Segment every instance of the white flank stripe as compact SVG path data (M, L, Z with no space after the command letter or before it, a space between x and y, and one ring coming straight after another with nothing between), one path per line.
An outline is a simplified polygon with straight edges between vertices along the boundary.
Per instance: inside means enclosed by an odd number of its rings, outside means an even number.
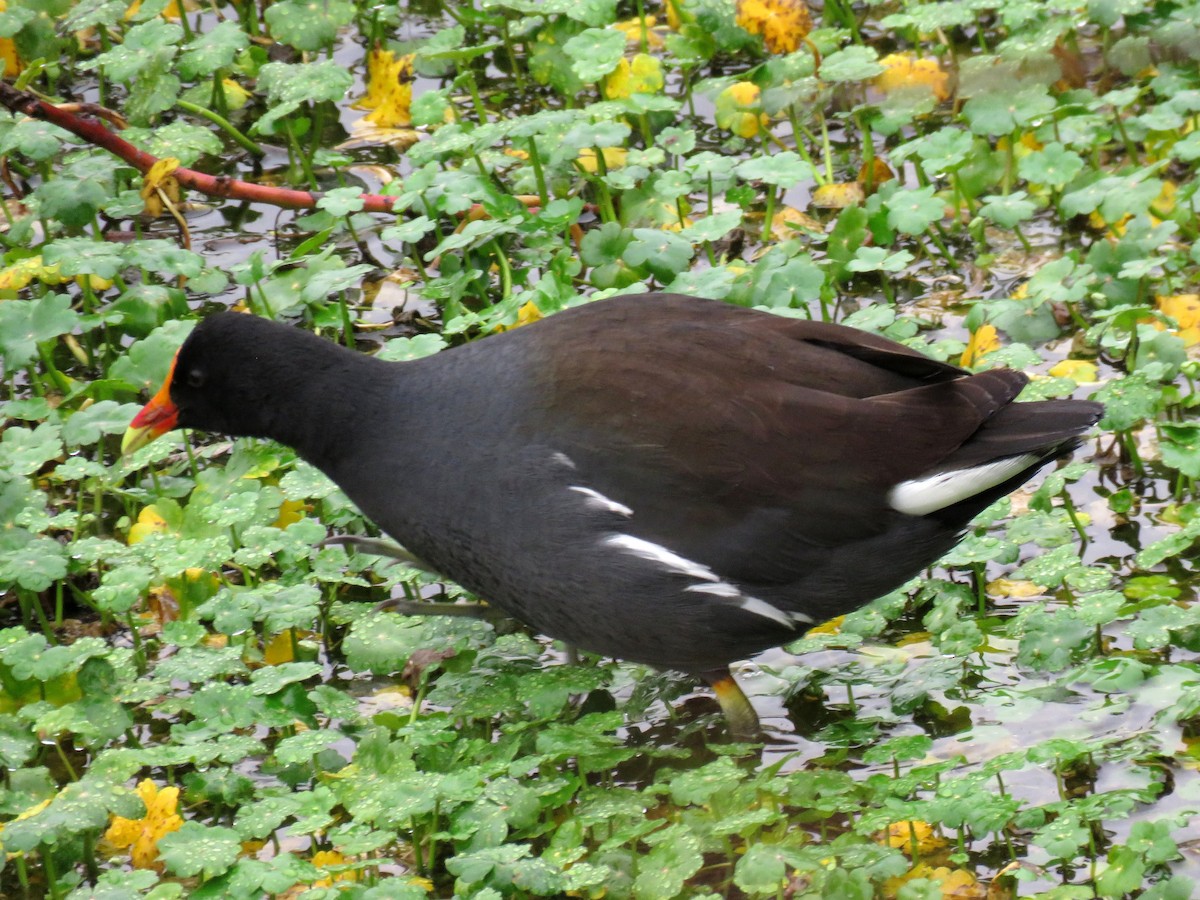
M575 469L576 467L572 460L562 452L554 452L551 457L552 461L557 464L562 465L570 469Z
M723 581L718 581L688 586L687 590L691 592L711 594L715 596L726 598L739 598L743 595L735 586Z
M741 609L780 623L791 630L795 630L797 622L811 623L811 619L801 614L794 613L790 614L785 613L774 606L758 598L744 596L738 605Z
M606 538L603 542L646 560L659 563L674 572L707 581L714 582L719 581L718 577L708 568L676 554L661 545L625 534L613 534Z
M693 578L701 579L703 583L687 586L686 591L712 595L724 599L734 601L736 606L745 611L774 621L794 631L797 623L812 623L811 618L799 613L787 613L760 599L745 595L733 585L723 581L708 567L682 557L657 544L627 534L615 534L605 538L604 543L618 548L640 558L663 565L673 572Z
M594 490L583 486L569 486L569 490L582 494L586 499L586 505L592 509L615 513L625 517L633 516L633 510L625 505L613 500Z
M1008 458L970 468L934 473L925 477L902 482L891 489L888 499L891 506L899 512L915 516L922 516L948 507L1003 483L1037 461L1037 455L1027 454Z

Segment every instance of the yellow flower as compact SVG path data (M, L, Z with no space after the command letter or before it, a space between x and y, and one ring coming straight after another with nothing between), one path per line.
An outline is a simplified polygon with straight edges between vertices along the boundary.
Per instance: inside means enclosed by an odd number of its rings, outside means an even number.
M633 93L650 94L660 91L664 85L664 80L659 59L644 53L637 53L632 60L622 58L619 62L617 68L604 79L603 85L605 96L609 99L621 99L630 97Z
M812 29L813 23L808 7L802 0L738 0L737 7L736 23L751 34L762 36L767 51L774 54L786 54L794 52Z
M50 266L43 265L42 255L35 255L18 261L0 271L0 292L15 292L25 287L35 279L46 284L58 284L63 280L60 274L58 265Z
M181 188L173 173L180 165L180 160L173 157L164 157L155 162L151 168L144 176L140 195L144 202L146 214L155 217L162 215L168 204L173 205L178 203L182 195Z
M152 780L146 778L137 786L137 792L146 807L146 815L140 819L131 819L115 816L104 837L118 849L131 848L131 861L135 868L153 868L158 858L158 843L163 836L179 829L184 822L177 812L179 788L169 787L159 790Z
M4 66L3 77L13 78L20 74L23 67L14 43L11 37L2 37L0 41L0 57L3 61ZM5 12L7 7L6 0L0 0L0 12Z
M899 849L906 853L911 851L914 839L916 840L918 856L926 856L933 851L946 846L947 840L935 833L931 825L923 821L913 820L893 823L887 829L886 842L888 846Z
M224 98L228 107L233 110L239 110L243 108L251 97L252 93L245 88L236 81L230 78L223 78L221 84L221 88L224 94Z
M684 9L684 0L665 0L666 11L667 15L667 24L670 30L678 32L685 21L689 23L694 22L694 17Z
M967 346L960 360L960 366L969 367L976 365L987 354L999 349L1001 345L998 336L997 329L992 324L984 324L972 333Z
M311 861L317 868L334 867L339 867L347 864L347 858L339 852L330 850L322 850L313 854ZM332 887L334 881L359 881L362 873L354 870L348 870L332 875L328 878L321 879L313 883L312 887Z
M835 635L839 634L845 619L845 615L841 615L828 620L815 626L808 630L807 634L818 634Z
M761 92L759 87L751 82L738 82L725 89L716 99L715 114L717 125L744 138L752 138L768 125L769 119L761 110Z
M1177 322L1177 327L1170 329L1178 335L1188 347L1200 343L1200 294L1191 293L1167 296L1157 296L1156 305L1159 311ZM1169 326L1156 318L1153 322L1155 328L1159 330L1167 330Z
M263 664L271 666L283 665L297 660L297 649L301 650L300 659L307 655L301 642L314 638L313 632L299 629L286 629L265 643L262 660Z
M641 21L636 17L620 22L614 23L611 27L626 34L627 45L640 45L643 32L643 21L648 48L655 49L663 45L662 39L653 29L657 22L656 16L647 15Z
M160 14L163 18L171 20L179 20L182 16L182 10L186 9L189 10L195 8L193 4L187 3L181 3L180 0L171 0ZM140 10L141 0L132 0L124 15L125 20L132 20Z
M286 500L281 503L278 512L277 518L272 524L273 528L284 529L303 518L305 513L310 507L305 502L297 500Z
M152 534L166 532L168 528L168 523L155 505L148 505L139 512L137 521L129 530L127 537L127 545L134 545Z
M623 167L626 163L628 152L625 148L617 147L602 147L603 161L606 170ZM576 162L584 171L590 174L594 174L599 170L595 150L591 148L585 148L579 152Z
M903 875L888 879L882 889L882 896L891 898L896 896L905 883L918 879L927 879L937 882L942 897L957 900L986 900L988 893L986 888L980 884L970 872L962 869L951 869L947 867L933 867L924 863L919 863Z
M918 87L928 89L940 102L948 99L950 95L948 84L949 80L948 74L942 70L937 60L930 58L918 59L907 53L896 53L884 57L880 62L886 70L874 79L875 86L885 93L889 93L906 88Z
M367 94L355 104L356 108L373 110L364 119L379 128L404 128L411 125L411 111L414 55L410 54L397 58L393 52L377 47L369 52L367 62Z
M1098 367L1094 362L1076 359L1063 359L1048 370L1051 376L1068 378L1078 383L1095 383L1098 379Z
M1031 581L1000 578L987 583L986 589L989 596L1028 599L1044 593L1045 588Z

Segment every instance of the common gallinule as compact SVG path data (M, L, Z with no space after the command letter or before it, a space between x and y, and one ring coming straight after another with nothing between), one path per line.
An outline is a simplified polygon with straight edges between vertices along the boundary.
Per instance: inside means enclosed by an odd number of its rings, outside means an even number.
M325 472L377 525L425 563L541 632L591 651L697 675L712 685L735 735L755 735L758 717L728 671L730 663L800 636L808 625L854 609L900 585L953 547L974 515L1073 447L1103 411L1097 403L1072 400L1013 403L1027 376L1007 369L971 374L883 338L839 325L793 319L681 295L623 296L570 309L540 322L409 363L382 362L290 326L230 312L202 320L180 348L167 381L131 424L122 445L127 452L178 426L279 441Z

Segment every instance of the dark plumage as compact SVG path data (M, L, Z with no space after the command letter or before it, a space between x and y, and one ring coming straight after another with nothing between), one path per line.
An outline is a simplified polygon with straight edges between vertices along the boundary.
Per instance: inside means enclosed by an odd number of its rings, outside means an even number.
M754 712L729 678L728 663L799 637L807 625L856 608L901 584L954 546L972 517L1071 448L1102 412L1098 404L1072 400L1014 403L1026 376L1004 369L972 375L882 338L845 327L792 319L674 294L616 298L575 308L534 324L410 363L385 363L294 328L239 314L223 313L202 321L182 347L167 385L133 424L126 442L137 446L176 424L203 430L274 439L291 446L340 485L368 517L425 563L536 629L588 650L703 676L713 683L737 733L755 729Z

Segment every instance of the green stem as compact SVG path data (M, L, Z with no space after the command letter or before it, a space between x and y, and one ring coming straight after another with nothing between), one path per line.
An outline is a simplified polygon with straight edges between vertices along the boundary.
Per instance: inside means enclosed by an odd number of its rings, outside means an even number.
M70 392L72 381L61 373L54 364L52 356L45 342L41 342L37 346L39 356L47 372L56 389L65 394Z
M497 241L494 240L490 242L496 259L500 274L501 282L501 300L506 300L512 295L512 273L510 264L503 249Z
M517 58L513 45L509 27L509 19L503 19L501 36L510 65L510 70L516 82L517 92L522 94L526 92L527 86L523 69Z
M772 226L775 209L777 189L775 185L767 185L767 202L764 214L764 221L760 239L764 243L768 243L772 236Z
M131 611L127 611L125 615L125 622L128 629L134 650L133 658L139 675L145 675L148 669L144 645Z
M958 263L950 253L944 241L945 235L940 223L934 223L934 230L928 232L928 236L932 242L937 248L942 257L949 265L953 266Z
M59 900L63 897L58 884L59 878L53 856L53 847L42 842L39 846L39 851L46 873L46 886L52 900Z
M821 131L821 141L827 181L834 182L834 169L831 145L827 121L824 115L818 109L818 114Z
M1115 126L1122 140L1129 158L1133 163L1138 164L1140 159L1136 145L1131 139L1125 127L1119 111L1114 110L1113 118Z
M61 762L71 781L76 783L79 779L78 774L63 750L60 740L55 739L52 743Z
M800 124L795 105L795 104L788 105L788 118L793 130L793 141L796 151L809 165L813 169L814 178L820 186L828 181L818 169L811 155L803 137L811 137L808 131Z
M535 138L531 135L528 139L528 146L529 160L534 172L541 208L544 210L549 201L548 193L544 170Z
M478 118L481 124L486 124L489 120L487 109L481 97L476 80L472 71L468 69L462 73L457 80L466 86L472 98L474 107Z
M223 131L245 150L256 157L263 157L265 153L264 149L239 130L225 118L214 111L185 100L176 100L176 105L184 111L208 120Z
M1012 228L1026 252L1032 253L1033 249L1032 245L1023 233L1018 224L1013 223Z
M643 54L649 54L649 41L645 9L644 4L644 0L636 0L636 12L638 19L639 27L640 49Z

